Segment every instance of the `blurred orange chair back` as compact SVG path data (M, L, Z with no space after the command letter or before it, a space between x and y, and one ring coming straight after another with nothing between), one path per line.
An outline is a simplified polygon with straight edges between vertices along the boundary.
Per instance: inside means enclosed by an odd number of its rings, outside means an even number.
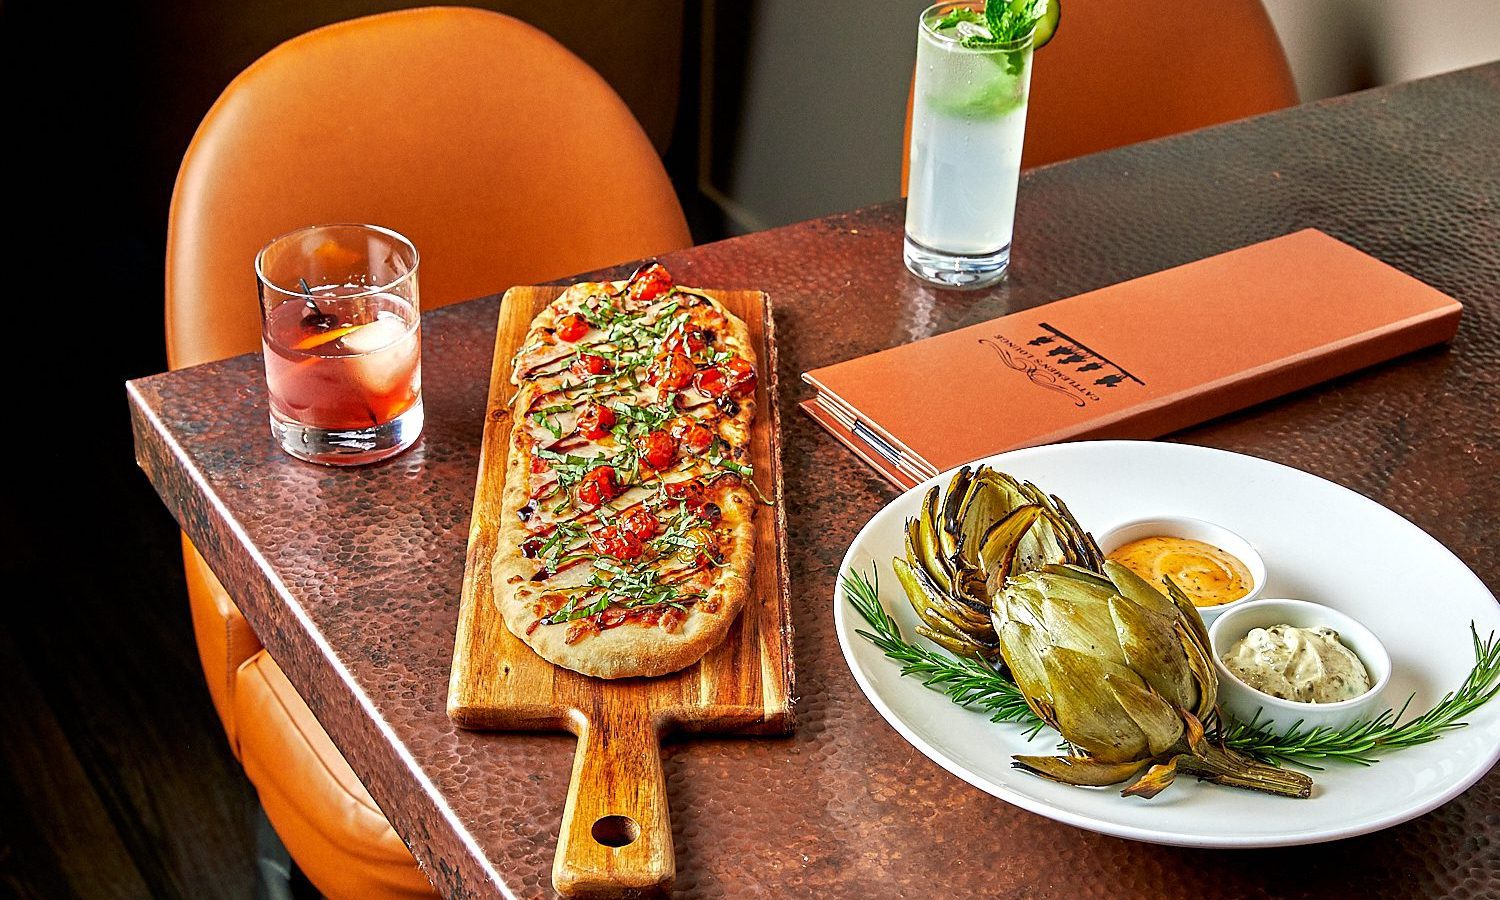
M1297 92L1282 48L1260 0L1161 0L1146 5L1128 0L1064 0L1059 28L1052 41L1035 53L1022 165L1028 168L1279 109L1297 103ZM909 99L903 150L902 194L906 191L911 122Z
M269 239L305 224L372 221L411 237L421 253L422 302L426 308L689 246L683 213L656 152L624 103L595 71L542 32L507 16L462 8L425 8L376 15L318 29L273 49L233 81L208 113L187 150L172 197L166 261L166 328L169 362L174 369L260 348L253 256ZM413 858L196 549L184 538L184 558L195 634L214 706L272 824L308 879L332 899L430 898L434 892Z
M309 32L271 51L234 80L208 113L187 151L174 191L168 233L166 295L169 362L175 368L260 348L252 257L270 238L306 224L344 221L381 223L411 238L422 255L422 295L425 309L690 245L686 224L660 159L626 106L594 70L542 32L504 15L463 8L425 8L366 17Z

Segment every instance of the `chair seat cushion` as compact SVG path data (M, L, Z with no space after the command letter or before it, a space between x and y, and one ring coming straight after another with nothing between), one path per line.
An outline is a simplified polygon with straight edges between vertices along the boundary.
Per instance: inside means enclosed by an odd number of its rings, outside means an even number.
M436 896L412 856L305 703L270 656L261 649L238 669L233 697L241 760L247 775L257 789L264 811L298 865L319 890L329 897L374 900L381 898L425 898Z

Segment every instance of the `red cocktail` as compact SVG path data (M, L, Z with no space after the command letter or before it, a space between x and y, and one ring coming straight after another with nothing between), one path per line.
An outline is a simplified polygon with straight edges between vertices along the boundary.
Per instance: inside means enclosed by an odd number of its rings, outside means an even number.
M358 464L385 458L409 446L421 431L420 336L415 249L401 236L369 225L309 228L275 240L258 257L263 317L263 344L273 432L287 452L310 461L334 464Z

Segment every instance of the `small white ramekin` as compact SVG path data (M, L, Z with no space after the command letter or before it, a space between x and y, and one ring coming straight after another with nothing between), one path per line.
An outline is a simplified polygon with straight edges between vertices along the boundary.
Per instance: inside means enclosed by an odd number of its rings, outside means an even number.
M1226 603L1197 609L1205 624L1212 624L1221 613L1236 606L1253 601L1262 593L1266 580L1266 566L1261 556L1249 542L1231 530L1207 521L1183 516L1159 516L1130 522L1103 533L1098 543L1105 556L1124 545L1148 537L1163 536L1200 541L1219 548L1240 560L1250 572L1252 581L1251 590L1245 596ZM1164 585L1152 585L1164 591Z
M1378 705L1391 676L1391 658L1378 637L1362 624L1343 613L1320 604L1294 599L1260 599L1227 611L1212 624L1209 636L1219 683L1218 700L1224 711L1239 721L1269 723L1275 731L1281 732L1300 721L1302 728L1324 727L1336 730L1357 721L1371 718L1383 710ZM1228 670L1221 658L1253 628L1267 628L1280 623L1302 628L1327 627L1338 632L1340 641L1361 660L1372 680L1371 690L1358 697L1333 703L1313 703L1281 699L1252 688Z

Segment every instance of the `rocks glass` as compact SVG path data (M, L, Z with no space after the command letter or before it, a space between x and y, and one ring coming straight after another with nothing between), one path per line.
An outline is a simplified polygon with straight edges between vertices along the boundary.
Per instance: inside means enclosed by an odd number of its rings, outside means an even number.
M388 458L409 447L423 428L420 355L419 254L411 242L394 231L369 224L336 224L307 227L272 240L256 257L271 430L284 450L299 459L331 465L357 465Z

